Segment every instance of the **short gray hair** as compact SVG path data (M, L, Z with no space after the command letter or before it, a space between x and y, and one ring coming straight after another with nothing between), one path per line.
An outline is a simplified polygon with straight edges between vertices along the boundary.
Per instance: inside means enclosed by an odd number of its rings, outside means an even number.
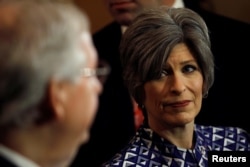
M210 46L209 31L203 19L198 14L191 10L186 8L171 8L164 6L143 11L133 22L128 28L123 36L120 46L121 58L123 69L123 74L125 83L131 94L135 99L139 105L142 105L144 94L143 86L146 82L151 80L160 75L164 65L173 47L179 43L185 43L192 52L196 59L198 64L201 69L204 81L204 85L203 94L206 94L214 82L214 61Z
M71 3L66 3L55 1L34 1L16 0L16 2L8 1L0 3L0 129L7 126L18 126L33 123L42 116L38 110L39 106L45 95L49 81L53 78L65 81L74 82L80 73L80 69L85 65L85 57L80 45L80 36L85 31L89 32L89 21L86 15L79 9ZM5 13L9 5L14 11Z

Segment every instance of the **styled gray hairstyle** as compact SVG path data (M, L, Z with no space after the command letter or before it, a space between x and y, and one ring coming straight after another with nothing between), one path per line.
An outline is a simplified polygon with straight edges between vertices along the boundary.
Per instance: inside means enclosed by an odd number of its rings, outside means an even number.
M13 0L0 2L0 129L11 126L24 126L35 122L46 114L39 111L39 106L45 95L50 80L53 78L59 81L65 81L74 83L80 74L80 70L86 63L86 56L82 49L80 38L83 32L89 32L89 21L86 15L72 3L65 3L57 1L47 1L43 0L39 1ZM9 7L13 11L5 13Z
M207 93L214 81L214 61L210 46L209 31L203 19L198 14L187 8L171 8L164 6L143 11L132 23L128 28L123 36L120 46L121 60L123 68L123 73L124 81L130 92L140 106L144 99L144 94L143 85L147 82L160 76L163 66L168 58L173 47L180 43L184 43L188 46L195 58L198 64L201 69L204 81L203 90L203 96Z

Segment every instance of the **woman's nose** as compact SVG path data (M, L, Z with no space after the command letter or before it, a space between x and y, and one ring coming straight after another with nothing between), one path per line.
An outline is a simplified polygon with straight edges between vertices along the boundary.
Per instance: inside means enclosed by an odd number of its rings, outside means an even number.
M180 94L185 91L186 87L185 84L184 79L181 74L174 74L170 77L172 78L171 81L170 86L171 86L170 88L171 92L175 93L176 94Z

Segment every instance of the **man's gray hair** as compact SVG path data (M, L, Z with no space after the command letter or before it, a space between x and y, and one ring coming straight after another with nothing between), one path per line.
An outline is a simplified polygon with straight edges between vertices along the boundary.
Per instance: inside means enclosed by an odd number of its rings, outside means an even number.
M0 3L0 129L10 125L15 126L25 125L36 121L42 114L38 107L45 96L48 84L52 78L62 81L74 82L80 74L80 70L85 64L85 56L80 44L80 36L85 31L89 32L89 21L86 15L79 9L71 3L65 3L57 1L25 1L15 0L18 2L8 1Z

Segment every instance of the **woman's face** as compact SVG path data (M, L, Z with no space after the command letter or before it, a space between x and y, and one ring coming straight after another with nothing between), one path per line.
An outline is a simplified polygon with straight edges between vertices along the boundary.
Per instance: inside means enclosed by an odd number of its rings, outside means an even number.
M180 127L185 125L189 123L193 123L195 118L199 112L201 108L202 99L203 77L200 69L194 57L185 44L181 43L176 45L172 50L166 62L165 66L162 70L162 74L160 78L146 82L144 86L145 94L145 99L144 104L147 111L149 124L152 127L158 128L165 127Z

